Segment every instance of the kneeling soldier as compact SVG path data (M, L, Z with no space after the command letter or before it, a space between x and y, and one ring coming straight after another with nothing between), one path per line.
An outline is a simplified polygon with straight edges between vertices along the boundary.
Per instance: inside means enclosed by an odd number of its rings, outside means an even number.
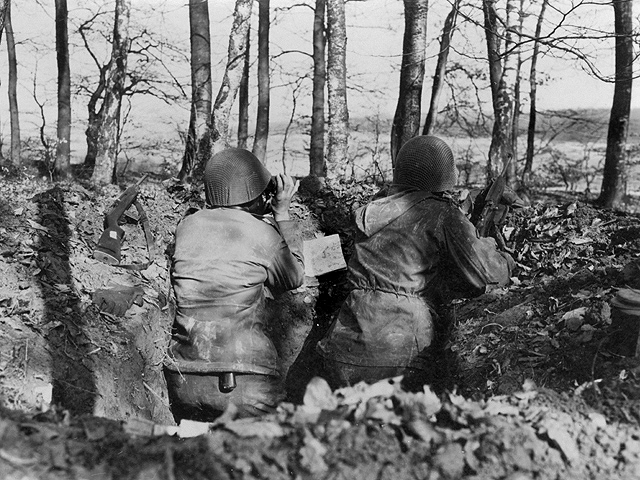
M304 268L300 242L294 239L294 225L289 216L290 201L297 188L290 176L282 175L272 176L254 155L246 150L231 148L215 154L207 163L204 176L207 208L185 217L177 226L171 276L176 302L176 317L165 370L172 411L178 421L183 418L209 422L223 412L230 403L236 405L241 415L255 415L271 411L282 398L284 390L276 369L277 353L272 342L264 332L266 289L275 295L300 286L304 279ZM274 217L265 216L270 205ZM269 189L274 191L269 199Z

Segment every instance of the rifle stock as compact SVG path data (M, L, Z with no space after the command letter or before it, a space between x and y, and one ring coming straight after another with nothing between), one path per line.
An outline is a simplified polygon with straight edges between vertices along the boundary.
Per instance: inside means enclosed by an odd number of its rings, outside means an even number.
M506 187L506 174L509 166L512 160L512 156L510 154L501 172L487 187L478 197L475 203L471 218L471 222L476 226L479 235L484 237L492 234L495 226L495 216Z

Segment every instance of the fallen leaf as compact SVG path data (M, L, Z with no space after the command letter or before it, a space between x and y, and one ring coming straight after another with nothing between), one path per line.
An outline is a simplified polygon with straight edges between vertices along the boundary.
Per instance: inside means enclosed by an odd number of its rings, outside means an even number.
M337 405L337 401L329 385L326 380L320 377L314 377L307 385L303 399L303 405L306 410L312 411L331 410L335 409Z
M580 456L580 452L574 439L569 434L565 428L557 421L547 419L541 423L539 433L546 434L553 446L559 448L566 460L571 463L576 462Z
M323 456L327 453L327 448L309 432L305 431L304 445L300 450L300 465L312 474L317 475L327 472L328 468Z
M49 233L49 229L40 224L30 219L27 219L27 221L31 227L31 228L42 231L48 233Z
M570 243L574 245L582 245L590 243L594 240L585 237L575 238L576 237L569 239L569 243Z
M587 307L581 307L565 313L561 319L565 322L565 326L572 331L576 331L581 328L584 322L584 318L587 312Z
M462 476L465 464L465 457L463 449L461 445L457 443L451 443L441 447L433 459L434 464L443 475L446 478L454 479L455 478L461 478Z
M376 397L383 397L388 398L394 394L396 387L393 382L395 382L395 379L385 379L370 385L362 382L352 387L348 387L336 390L336 393L343 396L342 404L347 405L354 405L362 402L366 402L370 399Z

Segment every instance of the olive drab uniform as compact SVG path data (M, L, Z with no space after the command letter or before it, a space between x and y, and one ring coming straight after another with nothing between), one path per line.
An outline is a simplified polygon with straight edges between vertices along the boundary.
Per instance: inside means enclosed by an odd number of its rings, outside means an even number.
M331 329L318 346L321 355L346 364L365 366L404 366L420 369L430 368L423 355L433 338L435 307L439 295L444 289L461 294L474 294L488 285L506 285L509 280L512 261L509 256L498 251L493 238L479 238L474 227L461 211L447 198L412 188L394 188L389 196L374 201L356 212L356 235L354 251L349 262L349 279L352 288Z
M277 354L273 344L263 331L263 319L266 288L274 295L299 287L305 278L299 243L293 234L293 222L289 221L277 224L239 209L227 208L201 210L183 219L176 231L176 242L172 268L172 282L177 302L174 338L170 346L168 367L177 371L194 373L229 372L276 375Z

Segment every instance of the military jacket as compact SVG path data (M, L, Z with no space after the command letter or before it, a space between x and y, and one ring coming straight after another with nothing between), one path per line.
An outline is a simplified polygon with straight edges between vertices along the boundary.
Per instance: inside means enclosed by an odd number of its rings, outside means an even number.
M328 333L318 344L319 354L346 363L365 366L409 366L417 368L428 368L423 357L432 341L436 305L446 296L472 296L482 293L488 285L504 285L509 282L513 260L498 250L494 238L479 238L475 228L452 200L423 191L397 188L388 196L377 199L355 212L356 235L354 250L348 265L351 290Z
M167 367L178 371L194 373L223 372L251 373L276 375L277 354L272 342L264 332L265 300L269 292L274 295L299 287L304 281L304 266L299 241L295 239L293 221L274 222L236 208L218 208L201 210L184 218L178 225L175 236L175 252L172 260L171 279L176 301L176 314Z

